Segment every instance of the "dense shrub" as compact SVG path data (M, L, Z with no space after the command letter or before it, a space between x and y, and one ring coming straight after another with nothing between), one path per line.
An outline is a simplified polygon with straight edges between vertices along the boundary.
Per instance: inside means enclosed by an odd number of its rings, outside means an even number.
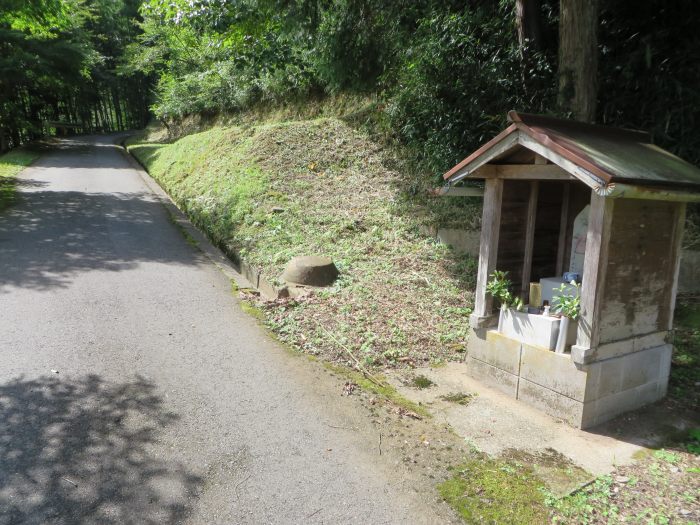
M651 131L656 143L673 151L691 162L700 164L700 61L700 34L696 27L697 2L690 0L655 0L636 4L618 0L602 4L600 40L601 52L599 79L600 120L606 123Z
M553 106L554 86L552 57L544 53L533 54L528 67L524 66L512 18L512 8L504 5L495 10L486 9L464 10L461 14L437 15L422 21L413 44L405 51L396 84L391 89L389 115L399 136L420 153L425 165L438 172L446 169L503 128L506 110L516 108L522 111L545 112Z
M154 112L163 119L178 119L190 114L237 111L263 101L281 103L321 93L353 90L379 93L387 113L376 120L389 123L388 128L430 172L441 172L503 128L507 109L556 114L558 0L540 1L542 34L537 51L520 49L517 37L513 1L393 0L382 2L363 0L150 0L143 5L142 36L130 63L141 71L158 74ZM691 0L653 0L641 6L620 0L600 4L599 122L651 130L656 142L693 162L700 163L700 90L700 37L693 26L695 3Z

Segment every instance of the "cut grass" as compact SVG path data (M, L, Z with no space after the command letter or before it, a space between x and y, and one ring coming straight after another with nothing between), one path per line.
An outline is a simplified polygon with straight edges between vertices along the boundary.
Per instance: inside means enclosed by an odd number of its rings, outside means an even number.
M422 232L434 226L435 213L410 198L411 182L392 168L394 160L387 151L336 117L313 120L266 123L212 129L183 138L171 144L153 144L133 139L128 147L185 212L224 250L239 254L274 283L289 260L296 255L330 255L342 273L333 287L304 299L262 304L269 326L285 342L305 352L354 367L351 353L366 367L430 363L461 358L467 334L477 262L471 257L459 255ZM436 208L450 199L431 203Z
M39 157L39 153L25 148L21 148L8 152L0 157L0 211L8 207L14 202L16 189L15 178L17 174Z

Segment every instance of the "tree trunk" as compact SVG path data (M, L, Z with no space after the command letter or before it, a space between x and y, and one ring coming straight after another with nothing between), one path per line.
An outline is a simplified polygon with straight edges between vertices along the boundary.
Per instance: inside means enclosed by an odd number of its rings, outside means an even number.
M4 128L0 128L0 153L2 153L6 152L9 148L9 138L7 133L5 129Z
M591 123L595 120L597 96L597 65L598 51L597 46L598 0L560 0L559 42L559 91L558 102L561 110L572 113L577 120Z
M122 110L118 93L118 89L113 89L111 93L112 95L113 107L114 105L118 130L122 132L125 128L123 118Z
M541 49L541 37L540 10L541 0L516 0L516 5L515 12L517 25L519 45L522 53L526 55L526 50L536 51Z

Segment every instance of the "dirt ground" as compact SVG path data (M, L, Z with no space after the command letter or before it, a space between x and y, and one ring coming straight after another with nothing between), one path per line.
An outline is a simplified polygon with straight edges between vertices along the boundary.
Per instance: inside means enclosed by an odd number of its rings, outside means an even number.
M448 426L475 450L479 450L509 465L529 465L544 485L544 503L553 521L563 523L698 523L700 515L700 412L680 405L672 398L624 415L587 431L576 429L466 377L463 363L450 363L445 366L393 372L389 379L400 393L432 413L437 424Z

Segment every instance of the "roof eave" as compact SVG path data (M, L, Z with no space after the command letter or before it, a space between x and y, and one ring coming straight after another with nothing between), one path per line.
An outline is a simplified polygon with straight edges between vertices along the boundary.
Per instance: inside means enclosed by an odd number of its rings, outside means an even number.
M476 166L470 166L479 158L512 134L518 131L518 127L514 124L512 124L496 136L460 162L443 175L443 179L451 182L455 182L462 179L479 166L485 164L488 160L481 163Z
M443 176L448 183L455 183L471 175L473 171L489 162L515 144L519 144L541 155L579 179L593 189L606 186L612 181L612 175L556 143L544 134L538 133L522 122L516 112L512 111L508 113L512 124L498 135L478 149L454 167ZM525 135L540 147L533 148L532 142L522 138L521 133ZM507 146L497 147L512 136ZM488 154L495 150L496 154Z

